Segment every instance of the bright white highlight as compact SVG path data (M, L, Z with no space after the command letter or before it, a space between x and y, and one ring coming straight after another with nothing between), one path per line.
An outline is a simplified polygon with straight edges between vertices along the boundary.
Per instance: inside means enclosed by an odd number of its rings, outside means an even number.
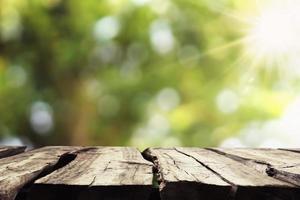
M170 111L178 106L180 102L180 97L178 93L175 89L171 88L163 88L158 94L156 98L156 102L160 109L164 111Z
M222 113L226 114L230 114L235 112L239 107L240 103L239 96L233 91L229 89L225 89L218 94L216 98L216 103L218 108Z
M52 110L49 104L46 103L41 101L36 101L38 102L34 102L31 107L30 122L33 129L36 133L43 135L47 134L50 130L51 131L54 125L53 118Z
M150 33L150 38L152 46L155 51L160 54L166 54L173 50L175 41L171 28L167 22L162 20L156 20L151 24Z
M283 2L268 7L262 10L261 14L255 19L253 24L247 36L246 44L248 52L252 58L259 62L263 62L268 65L272 65L277 64L283 67L283 64L292 59L295 59L296 54L300 53L300 40L299 36L300 32L300 6L295 3L282 1Z
M281 148L298 148L300 143L300 137L299 132L300 126L299 122L300 110L300 96L286 108L282 116L278 118L265 121L257 121L249 122L244 128L240 130L238 135L236 137L227 139L220 144L221 147L246 147Z
M149 3L151 1L149 0L131 0L134 4L138 6L142 6Z
M119 34L120 28L120 23L118 19L116 17L112 16L107 16L100 19L95 23L94 30L94 36L96 39L101 41L110 40L114 38Z
M0 141L0 145L9 146L21 146L25 144L21 141L21 139L20 138L9 136L11 137L5 137L1 140Z

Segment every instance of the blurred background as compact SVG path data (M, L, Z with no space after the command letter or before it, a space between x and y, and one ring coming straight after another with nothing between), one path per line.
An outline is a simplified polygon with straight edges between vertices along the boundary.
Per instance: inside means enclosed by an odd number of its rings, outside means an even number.
M150 146L192 146L255 147L294 147L300 144L300 17L300 2L296 0L216 0L84 0L0 0L0 145L16 145L23 144L31 146L52 145L128 145L143 148Z

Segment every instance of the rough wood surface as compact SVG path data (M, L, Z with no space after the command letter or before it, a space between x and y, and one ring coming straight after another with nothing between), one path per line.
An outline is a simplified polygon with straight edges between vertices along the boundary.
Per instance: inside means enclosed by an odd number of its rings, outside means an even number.
M275 178L300 186L300 150L298 153L295 149L287 151L288 150L272 149L227 149L215 148L211 149L233 159L237 160L264 173Z
M144 156L150 160L153 160L156 167L158 171L158 180L162 199L170 200L177 199L210 199L214 200L217 199L221 199L228 196L231 188L229 183L223 180L219 175L208 169L202 164L196 160L191 157L187 156L174 148L150 148L143 152Z
M42 174L48 171L57 164L60 158L68 152L75 149L72 147L46 147L34 150L8 157L0 159L0 200L13 200L16 196L20 189L25 185L29 183L34 180Z
M46 147L21 153L25 147L0 147L0 172L0 200L87 200L188 200L300 200L300 149L234 149L212 148L150 148L144 151L142 155L137 149L128 147L57 147ZM155 189L156 182L156 177L160 187Z
M140 152L136 148L122 147L93 147L87 151L83 151L77 154L77 157L67 165L44 177L36 181L32 190L30 193L30 199L51 199L66 199L62 196L70 195L72 192L73 197L67 199L130 199L132 200L149 199L152 187L152 182L153 176L152 172L153 168L153 164L143 158Z
M294 152L298 152L299 153L300 152L300 148L279 148L279 150L282 150Z
M244 163L208 149L194 148L151 148L143 152L148 158L154 160L156 166L158 170L161 189L162 199L200 199L204 197L207 199L251 199L293 199L299 196L299 189L295 186L289 183L274 178Z
M25 151L26 147L22 146L12 147L14 146L0 146L0 158L2 158L15 155L21 153Z

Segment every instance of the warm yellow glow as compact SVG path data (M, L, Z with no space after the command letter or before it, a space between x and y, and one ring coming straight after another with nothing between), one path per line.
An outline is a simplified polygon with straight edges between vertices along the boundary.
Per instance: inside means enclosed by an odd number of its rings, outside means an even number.
M247 34L246 47L248 52L252 58L260 62L265 62L270 65L274 64L278 64L282 65L283 59L285 63L296 55L299 57L300 47L300 7L297 2L292 2L280 1L283 3L270 6L267 8L262 9L260 15L254 20L252 25L250 29Z

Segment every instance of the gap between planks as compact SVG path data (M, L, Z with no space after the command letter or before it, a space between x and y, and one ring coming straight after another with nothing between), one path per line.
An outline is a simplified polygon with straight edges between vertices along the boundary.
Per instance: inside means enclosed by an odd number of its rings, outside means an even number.
M215 149L207 148L208 149L194 148L149 148L143 152L145 158L153 161L158 173L161 191L173 191L176 195L171 194L166 194L166 199L181 199L177 196L183 195L182 198L185 198L184 191L180 191L179 187L182 185L187 192L193 185L188 184L193 178L195 183L199 182L199 186L205 183L206 185L215 184L219 185L219 187L224 185L224 183L217 183L217 179L213 175L218 177L232 187L229 192L229 196L237 196L236 199L247 199L247 193L251 194L251 188L257 188L261 194L257 193L255 199L268 193L272 193L273 197L280 199L284 196L289 195L290 198L299 197L299 190L296 185L285 179L280 178L271 174L269 170L261 170L262 166L267 162L260 160L254 161L248 158L239 157L223 153ZM188 162L192 163L194 159L200 165L196 167L206 168L210 180L205 176L198 174L200 181L193 176L193 171L185 162L186 158L176 154L175 152L179 153L187 157L191 158ZM231 165L236 165L235 172L232 172ZM173 171L176 170L181 172L175 176L170 176L177 173ZM169 152L171 156L165 156L165 152ZM190 169L190 173L186 173L186 169ZM255 183L255 175L259 181ZM236 193L237 185L240 191ZM244 175L246 175L246 179L241 179ZM264 169L271 166L269 163ZM177 187L173 186L176 181L177 183ZM178 161L182 166L177 166ZM245 170L242 173L238 170ZM197 150L201 154L197 155ZM210 194L204 193L204 195L212 195ZM246 174L250 173L253 177ZM222 167L219 170L218 167ZM222 163L223 161L227 164ZM175 167L172 168L173 164ZM199 194L197 194L199 199ZM300 160L298 162L299 165Z
M0 160L0 184L5 186L0 189L0 198L1 200L26 199L42 199L67 199L55 195L59 194L63 196L69 195L73 192L83 197L77 199L97 199L106 195L105 199L131 199L129 200L148 199L155 200L159 199L158 189L152 188L153 180L153 164L145 160L137 149L126 147L46 147L37 149L4 159ZM11 176L3 173L9 169ZM118 176L121 180L117 180ZM1 173L1 165L2 167L2 174Z
M242 163L245 165L255 169L259 171L264 174L290 184L300 187L300 177L299 173L300 173L300 149L275 149L265 148L256 149L238 148L234 149L218 148L205 148L207 149Z
M277 164L272 163L267 161L263 159L255 159L252 157L242 156L237 154L233 152L225 152L226 149L214 148L205 148L205 150L213 152L230 159L236 161L270 177L272 177L281 181L298 186L300 181L299 176L292 176L293 174L286 170L287 165L283 167ZM12 200L17 195L20 190L26 190L32 186L36 180L40 181L41 180L48 175L55 173L60 169L65 167L74 161L78 155L86 153L95 150L95 147L61 147L66 149L56 155L58 158L50 163L46 166L38 171L38 173L34 173L31 177L27 177L26 181L19 184L14 190L12 194L8 194L5 199L0 195L0 200ZM191 155L184 152L184 148L172 148L177 152L185 156L189 157L197 162L203 167L210 171L226 183L231 186L231 196L235 195L237 188L236 184L224 177L204 162ZM160 190L164 185L164 175L161 171L161 167L156 156L150 154L147 148L142 154L143 158L150 161L154 163L157 171L152 172L159 176L158 179L160 183ZM12 159L13 158L23 157L19 155L12 156L13 154L17 154L23 152L25 147L23 147L11 152L15 152L10 155ZM299 149L277 149L282 151L291 152L295 155L299 155L300 151ZM96 177L93 178L88 187L92 186L96 181ZM2 160L9 160L9 157L0 159L0 165ZM153 199L157 199L159 198L156 192L156 197ZM22 154L28 155L28 151ZM174 165L176 165L176 161L173 159ZM21 193L18 198L21 199L22 197ZM249 149L249 151L254 151L254 149ZM37 149L32 151L37 151L40 149ZM50 147L45 147L46 149ZM152 174L153 178L155 176Z
M2 146L4 147L0 147L0 159L3 158L11 156L24 152L26 148L25 146Z

